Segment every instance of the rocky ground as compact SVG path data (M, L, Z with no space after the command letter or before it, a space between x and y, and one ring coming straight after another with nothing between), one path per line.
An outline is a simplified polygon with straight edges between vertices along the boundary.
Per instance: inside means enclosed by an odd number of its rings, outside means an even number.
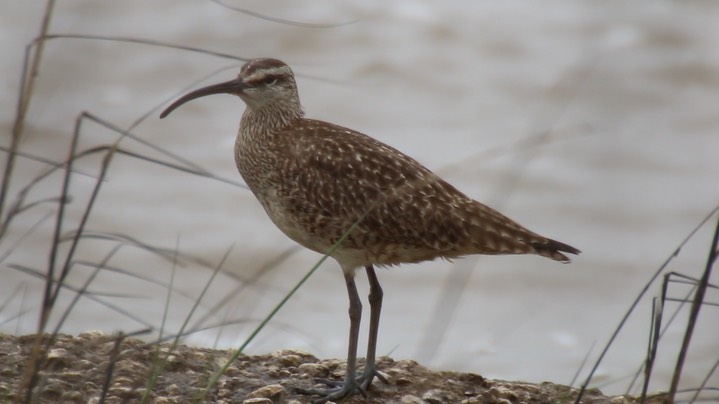
M39 374L39 391L33 402L50 403L100 403L104 396L105 403L131 403L140 401L149 389L149 403L184 403L201 402L226 403L311 403L313 398L298 394L294 389L312 387L318 379L327 378L341 380L344 373L344 362L339 360L320 360L304 352L284 350L261 356L240 356L205 396L208 380L230 357L231 351L179 346L173 349L168 345L152 345L136 339L123 339L118 345L116 337L99 333L84 333L77 336L59 335L47 352L47 359ZM577 389L550 383L536 384L485 379L477 374L431 371L412 361L395 361L389 358L380 358L378 367L389 383L375 382L367 392L367 397L355 396L343 402L352 403L574 403ZM21 385L35 339L33 335L19 337L0 334L0 403L17 402L26 399ZM588 390L581 403L637 403L635 398L622 396L606 397L597 390ZM662 397L651 398L650 403L661 403ZM159 376L150 388L153 373Z

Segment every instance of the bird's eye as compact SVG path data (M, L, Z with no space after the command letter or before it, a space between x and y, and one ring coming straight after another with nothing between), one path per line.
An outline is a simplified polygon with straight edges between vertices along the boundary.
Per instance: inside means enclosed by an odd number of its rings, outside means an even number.
M269 86L276 84L278 80L277 77L273 76L268 76L264 78L263 78L261 82L262 85Z

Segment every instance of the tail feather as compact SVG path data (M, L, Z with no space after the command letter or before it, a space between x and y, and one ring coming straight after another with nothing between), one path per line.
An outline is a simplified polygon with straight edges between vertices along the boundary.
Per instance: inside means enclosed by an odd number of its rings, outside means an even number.
M561 253L564 252L576 255L580 253L581 251L569 245L547 238L545 242L533 242L532 245L538 254L564 263L570 263L572 261L565 255Z

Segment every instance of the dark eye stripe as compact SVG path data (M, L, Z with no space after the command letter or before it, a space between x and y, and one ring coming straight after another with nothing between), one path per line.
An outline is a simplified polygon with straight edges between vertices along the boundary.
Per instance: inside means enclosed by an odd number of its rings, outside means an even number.
M280 75L268 75L261 78L257 78L249 81L248 84L255 85L255 86L266 85L274 84L275 83L282 80L282 76Z

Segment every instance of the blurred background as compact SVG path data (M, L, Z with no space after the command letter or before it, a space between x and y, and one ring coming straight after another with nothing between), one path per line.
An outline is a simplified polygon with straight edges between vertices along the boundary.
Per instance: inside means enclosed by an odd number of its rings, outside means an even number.
M186 344L235 348L321 257L297 247L274 227L249 191L243 188L233 160L233 143L244 104L236 97L216 96L193 101L160 122L158 110L187 89L235 78L244 58L276 57L294 68L306 115L364 132L409 154L471 196L495 208L533 230L583 250L568 266L538 257L471 257L453 262L438 261L378 270L385 294L378 351L397 359L413 359L434 369L468 371L492 378L569 384L578 372L582 381L625 312L654 273L719 202L719 23L719 2L487 1L224 1L155 1L63 0L54 7L49 34L103 36L95 39L60 37L46 41L20 147L6 203L10 206L49 163L66 159L77 117L83 110L135 136L121 139L120 147L140 155L208 172L228 182L195 175L116 153L93 206L66 285L77 288L90 284L59 330L63 332L154 330L146 339L156 339L166 311L165 335L178 332L216 267L222 266L189 323L207 330L186 336ZM249 347L248 354L295 347L322 357L345 358L348 328L346 292L338 265L328 259ZM22 334L35 332L44 284L37 274L46 272L57 205L45 202L16 215L0 242L0 332ZM45 3L37 1L0 4L3 147L9 147L26 46L39 34ZM661 284L653 283L600 366L593 383L607 393L624 393L645 357L653 297L659 294ZM719 309L705 305L692 344L681 386L697 387L719 359ZM102 153L76 160L63 229L67 235L77 228L98 175ZM688 307L683 307L662 338L651 390L667 390L686 324ZM698 278L704 268L716 215L681 250L666 269ZM113 144L121 135L95 122L82 122L78 150ZM63 172L56 171L28 189L26 204L59 196ZM49 324L53 328L76 294L64 289ZM192 47L237 58L119 40L134 39ZM691 285L670 285L669 296L684 300ZM362 295L367 293L364 273L357 273ZM105 260L107 266L92 279L94 267ZM719 375L714 374L707 385L719 386ZM69 252L67 242L60 244L60 257ZM675 311L680 304L670 302L664 310ZM277 19L260 18L229 6ZM710 291L707 299L717 302L717 291ZM367 327L360 342L362 356Z

